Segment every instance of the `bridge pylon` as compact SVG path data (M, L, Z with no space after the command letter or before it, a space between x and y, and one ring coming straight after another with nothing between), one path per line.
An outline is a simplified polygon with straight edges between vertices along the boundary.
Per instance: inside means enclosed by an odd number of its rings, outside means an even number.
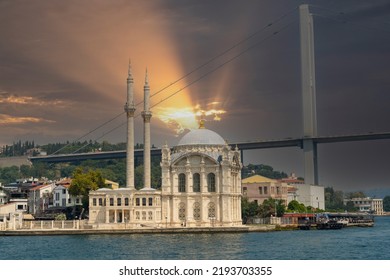
M307 3L299 6L300 16L300 35L301 57L301 70L302 92L303 126L304 137L308 137L308 139L303 141L302 147L304 152L304 171L305 183L310 184L318 185L318 175L317 152L317 144L310 138L317 137L316 102L315 71L314 48L314 35L313 18L309 10Z

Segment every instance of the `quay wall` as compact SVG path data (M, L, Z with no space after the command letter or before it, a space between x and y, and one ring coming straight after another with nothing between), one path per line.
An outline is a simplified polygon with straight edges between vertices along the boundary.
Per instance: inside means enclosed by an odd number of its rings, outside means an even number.
M249 227L244 226L242 227L229 227L207 228L155 228L127 229L63 229L52 229L38 230L40 229L32 230L10 230L0 231L0 236L23 236L28 235L32 236L37 235L79 235L102 234L168 234L177 233L175 234L186 233L236 233L249 232Z

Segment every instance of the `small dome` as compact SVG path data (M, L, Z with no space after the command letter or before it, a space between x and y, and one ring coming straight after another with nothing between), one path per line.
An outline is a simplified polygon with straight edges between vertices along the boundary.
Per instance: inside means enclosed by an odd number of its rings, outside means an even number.
M225 145L225 141L220 135L215 132L208 129L202 128L198 129L196 129L192 130L182 137L183 138L179 141L178 146L193 145Z

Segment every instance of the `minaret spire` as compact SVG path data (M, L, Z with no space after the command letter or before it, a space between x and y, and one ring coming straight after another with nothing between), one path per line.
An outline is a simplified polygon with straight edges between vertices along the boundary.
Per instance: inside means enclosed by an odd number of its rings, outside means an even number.
M124 109L127 115L127 145L126 154L127 152L126 161L126 187L131 189L135 189L134 180L134 116L135 110L134 102L133 79L131 71L131 62L129 58L128 72L127 83L127 101L124 107Z
M144 188L151 188L151 158L150 151L151 147L150 140L150 120L152 116L150 109L150 90L148 78L148 72L146 68L145 78L144 93L144 112L143 110L142 115L144 122Z

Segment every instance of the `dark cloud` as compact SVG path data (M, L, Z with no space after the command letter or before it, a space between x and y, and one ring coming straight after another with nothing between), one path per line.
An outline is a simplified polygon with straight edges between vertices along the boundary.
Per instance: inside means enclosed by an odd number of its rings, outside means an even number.
M19 139L33 139L38 143L76 139L121 113L125 102L127 62L131 56L136 90L136 102L142 100L142 87L145 68L149 70L153 93L202 65L208 63L180 82L152 99L154 105L179 88L186 88L160 104L165 107L206 105L217 100L226 112L220 121L209 121L206 125L230 141L262 140L302 136L299 29L298 1L196 1L192 0L146 1L104 0L86 1L2 1L0 3L0 34L3 42L0 46L0 118L14 117L26 122L2 124L0 143L6 144ZM388 78L390 73L389 6L388 1L308 1L314 14L316 61L318 126L320 135L327 135L390 131L389 87ZM359 143L322 146L319 150L320 182L337 188L352 189L389 186L390 180L383 167L389 166L390 150L388 140ZM300 149L277 149L244 153L246 162L271 164L277 169L302 175L302 155ZM90 134L86 138L118 142L126 140L122 116L100 130ZM153 118L153 141L156 145L177 143L177 136L155 114ZM141 118L136 119L136 141L142 142Z

